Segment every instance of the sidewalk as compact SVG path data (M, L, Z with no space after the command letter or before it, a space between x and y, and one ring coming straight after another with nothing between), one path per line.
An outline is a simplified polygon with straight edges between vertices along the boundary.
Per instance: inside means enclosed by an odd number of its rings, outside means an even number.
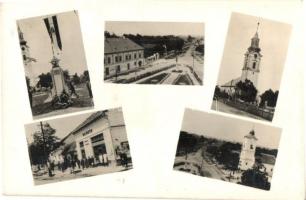
M104 174L109 173L124 171L132 169L132 165L130 162L127 169L125 167L121 166L107 166L109 167L104 166L100 166L89 168L87 168L83 170L81 170L76 167L75 171L74 173L70 173L70 169L67 169L63 172L62 172L58 170L53 171L54 176L50 177L48 176L48 172L40 173L42 175L37 175L33 174L34 182L35 185L39 185L49 183L57 182L61 181L74 179L78 178L87 177Z

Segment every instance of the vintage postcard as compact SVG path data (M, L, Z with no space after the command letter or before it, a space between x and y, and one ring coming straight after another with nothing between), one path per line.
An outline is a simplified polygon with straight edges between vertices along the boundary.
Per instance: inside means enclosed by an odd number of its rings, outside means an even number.
M114 83L158 84L179 85L202 85L204 74L204 23L174 22L129 22L109 21L105 23L104 62L104 81Z
M212 109L219 111L262 120L272 121L277 103L281 79L284 65L286 58L287 51L291 29L290 25L261 18L237 13L233 13L231 18L221 66L219 70L219 76L213 98Z
M17 23L20 47L25 71L25 76L29 99L33 117L37 119L44 117L58 115L88 109L93 107L93 98L90 81L89 73L87 67L78 14L75 10L70 12L63 13L18 20Z
M122 109L120 108L106 110L61 118L29 124L25 125L26 135L32 172L35 185L50 183L67 180L98 175L108 173L123 171L132 169L132 162Z
M174 170L178 170L200 176L212 178L243 185L266 190L270 190L272 177L278 151L278 147L281 133L281 129L257 123L230 118L215 114L211 114L196 110L186 109L184 115L178 143L174 165Z

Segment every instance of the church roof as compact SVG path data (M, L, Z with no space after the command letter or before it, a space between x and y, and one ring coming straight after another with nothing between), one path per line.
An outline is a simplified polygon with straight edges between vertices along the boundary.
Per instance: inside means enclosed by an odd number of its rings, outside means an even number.
M141 46L137 44L131 40L127 38L123 38L122 37L118 38L106 38L105 41L104 48L104 52L105 54L109 54L123 52L129 51L144 50L144 47Z
M275 165L275 161L276 159L274 155L269 154L261 153L259 157L262 163L266 164Z
M235 87L238 82L241 81L241 77L237 77L239 78L233 79L230 81L220 86L223 87Z

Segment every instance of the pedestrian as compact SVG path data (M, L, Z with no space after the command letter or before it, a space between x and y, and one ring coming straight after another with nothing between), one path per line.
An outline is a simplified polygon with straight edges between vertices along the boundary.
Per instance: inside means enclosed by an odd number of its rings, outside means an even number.
M99 157L98 155L100 165L103 165L103 156L101 152L99 155Z
M77 156L75 156L75 160L78 167L79 170L80 168L80 161Z
M104 165L107 166L108 166L108 158L106 153L104 153L103 156Z
M69 80L68 84L70 91L70 96L74 95L73 94L78 98L79 97L75 90L75 88L71 80L70 82Z
M81 162L82 170L84 170L85 166L85 159L83 158L82 157Z
M89 166L89 158L85 158L85 167L88 168Z
M48 176L51 177L52 177L53 173L52 175L51 164L49 160L47 160L47 163L46 163L48 171Z

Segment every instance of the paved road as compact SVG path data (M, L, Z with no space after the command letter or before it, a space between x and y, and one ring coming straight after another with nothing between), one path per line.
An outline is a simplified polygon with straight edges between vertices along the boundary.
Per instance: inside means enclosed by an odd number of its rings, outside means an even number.
M212 104L212 109L218 111L227 113L232 114L248 117L261 120L267 121L269 121L265 119L255 115L249 113L241 110L239 110L233 107L231 107L219 101L215 100L214 100Z

